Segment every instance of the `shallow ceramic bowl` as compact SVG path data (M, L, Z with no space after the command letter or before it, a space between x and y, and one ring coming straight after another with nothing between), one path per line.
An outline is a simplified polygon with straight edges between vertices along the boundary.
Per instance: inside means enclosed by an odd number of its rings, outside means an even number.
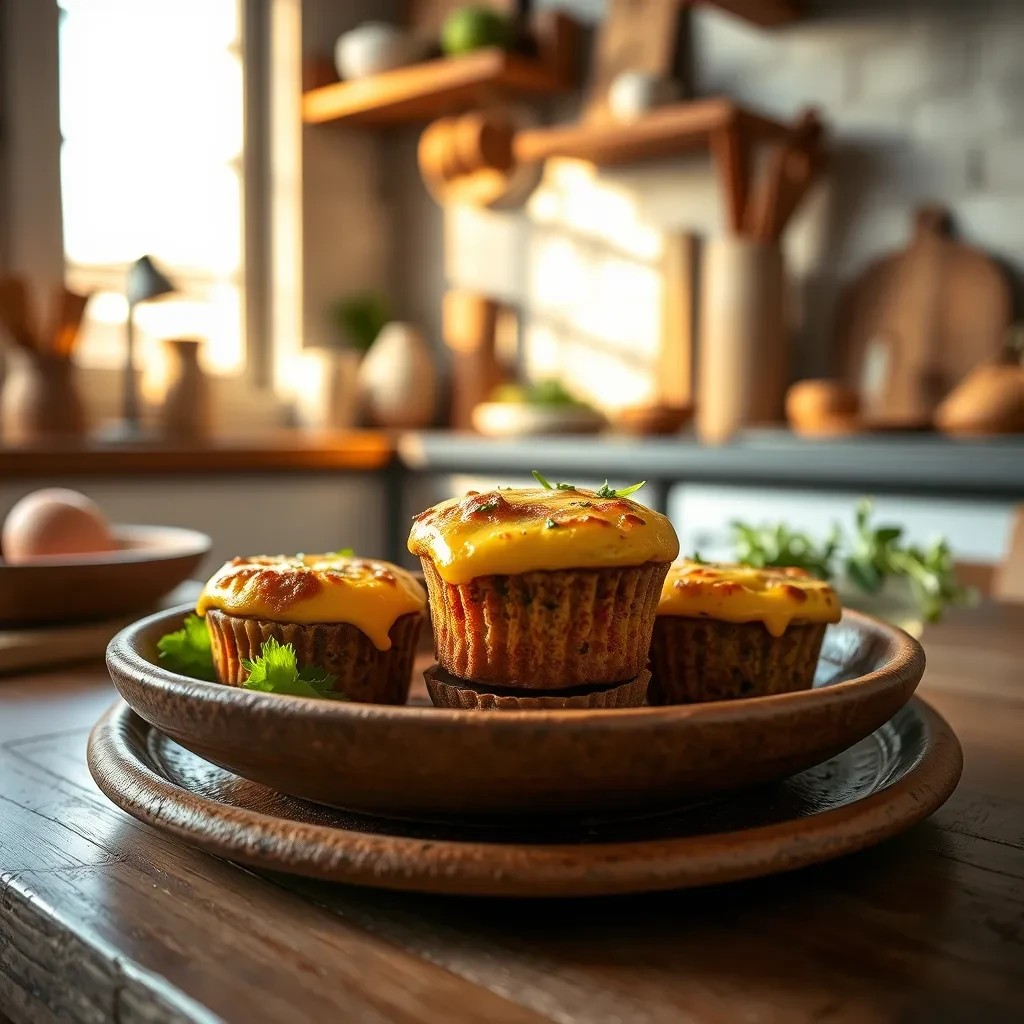
M477 405L472 411L472 426L481 434L497 437L518 436L540 436L553 434L598 432L608 424L605 419L598 411L582 406L533 404L522 402L487 402Z
M718 792L782 778L822 762L873 732L907 702L923 674L924 654L918 643L901 631L855 612L827 631L815 690L739 701L621 710L564 710L486 713L413 706L398 707L280 696L194 680L157 666L155 643L161 635L179 627L187 606L145 618L116 635L108 648L107 665L123 698L142 718L186 748L240 776L297 797L369 814L416 818L556 814L599 815L660 809Z
M153 607L157 601L190 576L210 549L210 537L196 531L172 527L116 526L111 530L118 547L115 551L86 556L39 559L31 563L13 565L0 560L0 624L70 623L137 614Z

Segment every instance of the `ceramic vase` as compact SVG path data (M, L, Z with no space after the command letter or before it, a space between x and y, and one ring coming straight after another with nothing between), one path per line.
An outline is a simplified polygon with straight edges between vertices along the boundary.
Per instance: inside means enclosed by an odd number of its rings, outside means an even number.
M359 386L364 410L371 422L378 426L400 429L414 429L429 426L435 417L437 377L433 356L420 331L412 323L392 322L384 327L364 358L359 371Z
M704 250L701 287L696 428L700 439L707 443L724 443L743 427L781 422L789 371L789 358L784 311L784 274L782 254L779 245L737 237L723 237L708 242Z
M3 427L2 438L8 444L22 444L57 438L75 438L83 435L86 428L86 414L77 386L74 366L67 357L15 350L8 356L0 403Z
M333 431L350 429L358 425L360 402L358 376L360 364L360 353L353 349L311 348L301 354L299 378L301 382L296 402L296 414L299 425L304 429Z
M186 440L200 440L209 436L211 431L211 406L210 383L199 361L200 342L195 339L175 339L165 342L172 368L170 380L160 412L160 424L162 432L168 437Z

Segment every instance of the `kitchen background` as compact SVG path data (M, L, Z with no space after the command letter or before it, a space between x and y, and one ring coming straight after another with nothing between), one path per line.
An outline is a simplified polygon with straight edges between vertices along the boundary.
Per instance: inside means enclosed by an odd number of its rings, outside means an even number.
M686 549L726 554L732 518L784 521L822 535L834 518L849 520L857 496L877 493L878 511L922 539L941 532L964 561L999 562L1008 546L1015 505L1024 493L1021 368L1007 366L998 386L1002 421L968 412L948 422L951 441L931 427L936 403L898 395L903 420L886 408L885 374L900 368L891 348L859 359L848 337L850 289L874 260L908 247L925 204L941 204L958 240L991 256L944 254L903 282L861 343L906 332L928 350L951 344L966 371L995 359L1024 307L1024 5L1013 0L567 0L532 5L542 50L519 59L550 66L543 85L521 90L507 74L460 94L455 103L436 99L440 74L473 56L434 57L418 107L387 116L388 79L336 83L335 43L368 21L437 26L462 3L371 0L1 0L3 101L0 271L27 279L38 297L59 282L91 294L75 347L83 420L24 437L12 396L20 369L16 344L0 399L7 457L0 508L43 479L87 490L115 520L176 523L209 532L215 554L353 545L363 552L394 548L394 524L439 496L494 470L503 484L552 466L600 482L605 473L657 477ZM784 143L809 106L819 114L826 157L781 235L784 277L744 231L737 244L727 197L737 185L715 131L668 129L657 159L630 156L645 125L665 112L656 108L656 75L624 87L623 110L593 114L595 54L619 51L678 71L678 97L665 110L722 96L765 119ZM499 154L508 124L617 126L616 161L567 159L555 154L522 170L526 187L495 209L490 188L505 177L488 167L460 178L437 118L485 112ZM144 422L164 434L133 440L139 460L121 459L115 435L101 432L123 407L127 267L144 253L167 275L178 294L135 310L142 399L153 411L182 379L164 353L168 338L202 338L203 402ZM488 399L504 356L521 382L556 380L591 409L506 392L496 426L455 412L455 426L507 433L539 428L522 424L521 405L550 418L540 438L467 440L449 428L454 408ZM396 469L345 466L356 428L398 428ZM351 347L354 315L416 325L361 357ZM204 446L248 451L213 473L182 456L168 472L167 448L193 453ZM841 377L790 407L794 438L781 416L787 381ZM772 146L758 145L752 157L747 209L773 173ZM730 354L713 381L689 372L693 351ZM658 16L678 32L680 52L667 56L664 37L644 23ZM595 408L614 432L575 437ZM739 319L710 326L715 292ZM778 422L755 407L768 394ZM37 453L59 451L68 457L47 464ZM333 452L314 469L309 450Z

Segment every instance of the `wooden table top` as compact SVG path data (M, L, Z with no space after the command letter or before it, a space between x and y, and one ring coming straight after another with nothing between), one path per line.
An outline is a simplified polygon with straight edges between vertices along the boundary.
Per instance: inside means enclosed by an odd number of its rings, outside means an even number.
M15 1021L196 1021L539 1022L899 1022L1024 1021L1024 606L989 606L958 614L924 636L929 665L920 693L951 721L963 744L966 768L958 791L932 819L876 848L798 873L699 891L575 901L509 901L443 898L371 891L255 873L197 852L137 822L104 800L92 783L83 759L88 728L116 696L100 664L0 680L0 1012Z

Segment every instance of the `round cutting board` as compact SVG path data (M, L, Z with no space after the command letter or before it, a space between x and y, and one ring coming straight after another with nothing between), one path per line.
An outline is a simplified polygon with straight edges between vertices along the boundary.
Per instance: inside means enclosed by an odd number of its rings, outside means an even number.
M791 870L870 846L924 819L950 797L963 767L959 743L946 721L916 697L878 730L835 757L779 783L700 802L657 816L522 822L500 826L472 822L420 823L351 814L289 797L213 765L173 742L120 702L106 713L90 736L88 762L97 784L112 801L139 819L209 853L258 868L380 888L450 894L531 897L578 896L662 890L719 883Z

